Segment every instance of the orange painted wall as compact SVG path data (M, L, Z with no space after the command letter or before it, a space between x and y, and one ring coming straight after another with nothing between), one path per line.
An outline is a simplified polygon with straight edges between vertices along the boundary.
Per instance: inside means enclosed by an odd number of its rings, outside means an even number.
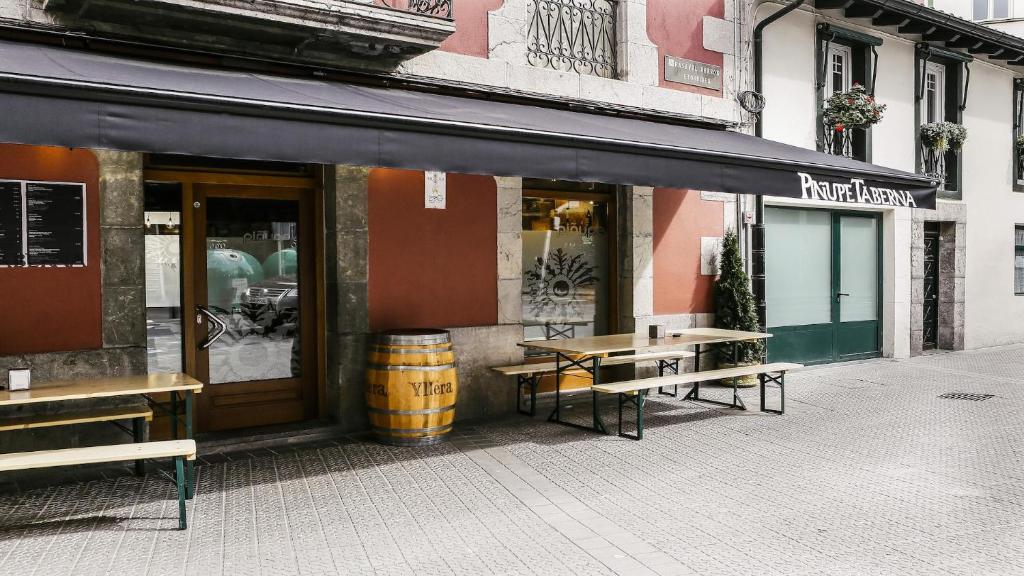
M724 0L647 0L648 37L658 47L659 57L659 86L710 95L721 96L721 91L665 81L664 76L665 55L669 55L719 66L723 66L723 54L703 49L703 19L705 15L724 18Z
M424 327L447 327L493 325L497 323L497 196L495 179L488 176L447 174L446 210L424 209L424 175L419 171L384 169L373 169L369 178L369 320L371 330Z
M724 203L700 200L700 192L677 189L656 188L653 195L654 255L654 314L675 314L713 312L712 291L714 276L700 276L700 237L720 237L724 234L723 217Z
M93 349L102 347L98 168L95 156L89 150L15 145L0 145L0 179L82 182L86 183L87 266L80 268L0 268L0 290L4 304L0 308L0 355Z

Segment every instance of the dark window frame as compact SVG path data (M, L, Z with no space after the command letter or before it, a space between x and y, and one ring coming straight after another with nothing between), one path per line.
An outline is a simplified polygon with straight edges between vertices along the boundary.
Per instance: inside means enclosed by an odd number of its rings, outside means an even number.
M1024 164L1018 156L1024 156L1024 151L1018 152L1016 143L1018 138L1024 134L1024 78L1015 78L1013 81L1013 118L1012 123L1013 129L1013 133L1011 145L1011 156L1013 164L1012 177L1012 189L1016 192L1024 192Z
M1014 263L1013 267L1014 271L1014 294L1017 296L1024 296L1024 291L1018 291L1016 284L1017 266L1017 261L1018 255L1024 256L1024 238L1018 239L1018 235L1024 235L1024 225L1019 224L1014 226Z
M921 148L920 129L922 125L921 105L925 90L923 85L928 62L940 64L945 68L944 120L963 125L963 113L966 108L970 81L970 64L974 59L967 55L923 44L918 44L915 56L915 128L914 132L916 156L916 171L921 173L924 165ZM944 199L959 200L963 199L963 153L948 151L946 155L946 180L938 192L938 198Z
M883 40L879 37L839 27L826 23L818 23L815 38L815 53L816 75L815 90L816 114L816 146L819 151L826 152L823 131L824 102L826 98L825 90L828 84L829 64L828 52L831 45L841 45L850 49L852 57L850 81L865 87L869 94L874 96L877 76L878 60L877 47L883 44ZM853 132L852 152L853 158L870 163L872 159L872 131L870 127L866 129L859 129Z

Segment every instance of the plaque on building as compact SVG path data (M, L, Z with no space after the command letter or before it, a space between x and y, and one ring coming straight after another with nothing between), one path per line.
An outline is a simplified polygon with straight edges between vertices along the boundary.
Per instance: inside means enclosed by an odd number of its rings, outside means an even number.
M22 181L0 181L0 266L17 266L24 265L24 235Z
M722 67L691 60L666 56L664 77L666 81L696 86L716 90L722 90Z
M86 266L86 228L85 185L78 183L61 183L22 181L0 181L0 266Z

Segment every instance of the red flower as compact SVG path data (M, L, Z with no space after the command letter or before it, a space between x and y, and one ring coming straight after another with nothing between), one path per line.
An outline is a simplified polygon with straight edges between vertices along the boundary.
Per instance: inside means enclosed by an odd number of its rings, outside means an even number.
M842 123L837 123L835 126L835 131L841 133L845 130L845 125Z
M848 104L852 105L853 103L854 105L854 99L852 98L848 98Z

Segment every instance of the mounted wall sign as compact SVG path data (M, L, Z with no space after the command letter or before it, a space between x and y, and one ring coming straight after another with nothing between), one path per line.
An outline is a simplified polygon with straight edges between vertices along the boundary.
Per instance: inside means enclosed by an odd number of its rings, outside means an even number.
M665 58L665 68L664 75L666 81L696 86L716 90L722 90L722 67L691 60L667 56Z
M446 209L446 172L425 171L425 208L430 209Z
M0 180L0 266L86 266L86 208L85 183L68 183Z

